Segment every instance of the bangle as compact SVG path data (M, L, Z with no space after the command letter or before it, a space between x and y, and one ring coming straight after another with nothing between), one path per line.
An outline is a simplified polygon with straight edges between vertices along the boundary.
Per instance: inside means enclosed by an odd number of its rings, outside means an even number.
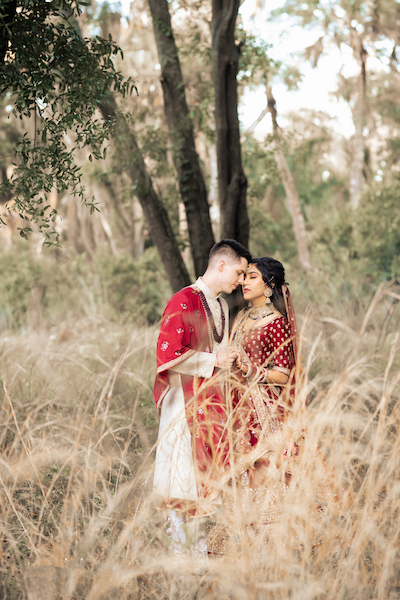
M251 362L250 364L246 365L248 366L248 370L246 374L242 371L243 377L246 378L250 377L251 374L253 369L252 366Z
M268 369L263 369L264 373L264 377L263 377L261 382L264 383L268 383Z

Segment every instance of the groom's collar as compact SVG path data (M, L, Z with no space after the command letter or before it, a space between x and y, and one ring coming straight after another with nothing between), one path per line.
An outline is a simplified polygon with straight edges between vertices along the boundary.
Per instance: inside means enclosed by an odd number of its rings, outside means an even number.
M201 278L200 276L195 282L195 286L196 286L203 292L207 299L212 300L216 300L219 296L218 294L218 296L205 284Z

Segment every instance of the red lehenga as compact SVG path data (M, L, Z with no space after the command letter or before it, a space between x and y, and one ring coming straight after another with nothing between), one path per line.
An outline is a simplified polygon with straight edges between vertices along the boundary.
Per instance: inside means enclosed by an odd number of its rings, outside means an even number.
M248 309L241 311L236 318L231 336L232 348L240 353L241 363L251 365L252 373L250 378L243 377L240 372L235 377L232 386L232 401L235 454L238 467L247 478L253 474L247 470L271 462L270 457L274 455L274 462L279 464L289 455L286 447L280 455L280 448L286 445L288 434L292 437L288 427L290 410L293 405L296 381L299 369L296 359L298 353L297 330L294 314L288 290L283 287L287 316L273 314L268 321L262 325L256 325L245 330L244 325L248 316ZM266 375L270 370L280 371L288 376L288 382L282 387L269 382Z
M253 530L265 525L273 525L279 514L302 438L302 431L295 431L291 416L297 379L300 377L298 355L297 329L289 292L285 289L284 294L288 317L274 314L267 323L244 330L249 308L241 311L236 318L231 332L231 347L240 354L241 363L251 365L253 374L248 378L243 377L241 371L234 373L227 387L227 396L231 404L231 442L233 449L235 475L231 490L225 493L226 523L221 528L218 524L214 529L214 545L209 543L216 553L224 553L238 517ZM265 380L266 371L277 370L288 375L288 383L281 387ZM267 536L272 531L269 526Z
M243 325L247 318L247 311L239 315L234 331L233 347L240 352L242 364L250 364L255 375L248 379L236 374L232 389L233 433L236 470L240 477L241 493L249 500L249 495L254 499L253 503L245 502L246 509L255 511L254 501L259 509L262 502L265 522L272 522L278 508L276 500L284 493L289 479L294 454L298 449L299 435L294 442L294 432L291 426L290 409L293 404L296 378L296 365L291 326L284 316L275 316L266 324L244 330ZM289 377L285 386L278 386L265 380L265 371L281 371Z

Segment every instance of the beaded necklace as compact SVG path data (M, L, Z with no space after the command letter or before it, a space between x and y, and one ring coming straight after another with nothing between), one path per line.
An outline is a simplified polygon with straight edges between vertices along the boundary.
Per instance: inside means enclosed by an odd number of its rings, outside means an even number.
M262 306L264 307L255 308L251 308L247 316L251 319L257 321L264 317L271 316L274 312L274 310L269 306Z
M217 343L221 342L224 336L225 328L225 316L222 305L219 298L217 298L220 307L221 313L221 319L222 323L221 334L218 334L212 313L205 296L203 292L198 288L198 293L202 303L208 319L211 324L214 339Z

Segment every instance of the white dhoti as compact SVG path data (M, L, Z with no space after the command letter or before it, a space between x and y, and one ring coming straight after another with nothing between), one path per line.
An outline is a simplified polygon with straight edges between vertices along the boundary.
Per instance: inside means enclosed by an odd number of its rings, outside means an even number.
M192 451L191 438L185 414L185 403L180 374L171 371L169 377L171 386L162 403L153 486L155 492L165 499L198 500L198 496Z

